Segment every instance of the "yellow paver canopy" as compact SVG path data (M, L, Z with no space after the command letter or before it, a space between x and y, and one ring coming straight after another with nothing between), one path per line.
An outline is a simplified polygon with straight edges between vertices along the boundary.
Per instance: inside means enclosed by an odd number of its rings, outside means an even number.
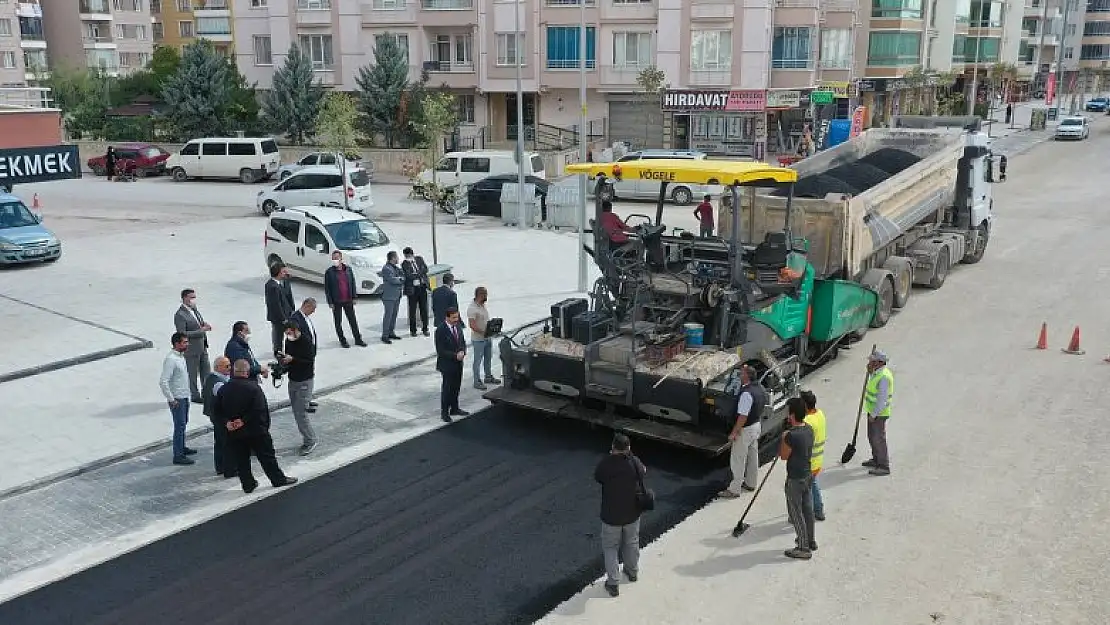
M763 180L786 183L797 181L797 172L793 169L774 166L764 163L717 160L654 159L629 161L618 163L579 163L567 165L563 170L568 174L587 174L591 179L603 175L608 178L620 178L626 180L651 180L660 182L717 185L748 184Z

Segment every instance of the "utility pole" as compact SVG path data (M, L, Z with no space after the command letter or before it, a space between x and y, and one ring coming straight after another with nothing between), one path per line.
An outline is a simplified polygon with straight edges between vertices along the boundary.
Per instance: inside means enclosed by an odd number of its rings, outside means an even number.
M973 72L970 97L968 98L967 115L974 115L974 108L977 101L978 85L978 68L980 56L982 37L975 37L975 53L973 63ZM988 132L989 134L989 125Z
M516 146L518 169L518 201L519 229L524 230L528 228L526 211L525 194L524 136L525 130L523 112L523 98L522 77L523 55L521 36L525 29L521 26L520 13L520 4L525 0L518 0L514 2L515 16L515 31L514 35L516 56L516 112L517 122L516 126L517 136Z
M588 112L587 97L587 75L586 71L587 43L586 0L578 0L580 7L580 26L579 57L580 83L579 87L580 105L580 122L579 127L580 159L584 164L587 160L587 116ZM578 266L578 291L583 292L587 289L588 266L585 248L587 242L586 237L587 211L586 206L587 184L587 174L579 174L579 190L578 223L579 227Z
M1067 27L1070 10L1071 0L1064 0L1064 6L1061 29L1060 30L1060 41L1057 47L1055 77L1055 85L1053 102L1051 108L1056 108L1057 118L1057 122L1059 118L1059 104L1061 87L1063 52L1065 47Z

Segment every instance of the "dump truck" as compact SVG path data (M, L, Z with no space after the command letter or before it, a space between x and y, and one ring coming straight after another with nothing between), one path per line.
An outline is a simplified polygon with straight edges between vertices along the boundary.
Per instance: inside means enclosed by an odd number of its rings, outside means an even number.
M667 160L569 165L567 173L588 175L596 186L591 254L601 273L588 297L554 303L551 317L501 338L500 352L506 384L483 395L487 400L557 417L572 418L716 455L731 446L727 436L736 419L740 365L752 366L770 398L763 418L764 438L776 437L784 422L786 401L800 392L801 378L888 321L894 309L907 306L913 284L942 287L953 263L981 261L989 239L992 203L990 183L997 181L998 161L973 119L950 127L873 129L789 168L754 162ZM663 205L670 184L702 184L723 186L717 237L702 237L663 225ZM601 227L606 185L623 178L658 181L661 188L654 217L636 214L627 219L628 242Z

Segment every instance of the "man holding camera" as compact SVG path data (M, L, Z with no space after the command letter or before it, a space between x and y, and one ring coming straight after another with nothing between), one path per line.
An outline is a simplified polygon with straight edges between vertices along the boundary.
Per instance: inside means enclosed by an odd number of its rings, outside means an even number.
M300 455L305 456L312 452L317 447L317 440L307 414L313 391L314 377L315 346L310 335L303 332L296 321L290 320L285 327L284 352L279 355L281 365L287 370L289 380L287 384L289 399L296 424L303 438L303 443L299 450Z
M500 380L494 377L491 371L492 349L492 329L488 327L491 320L485 305L488 298L488 293L486 287L480 286L475 289L474 299L468 307L467 314L468 326L472 333L472 346L474 353L472 368L475 388L479 390L487 390L486 384L500 384ZM484 380L480 375L483 363L485 375Z

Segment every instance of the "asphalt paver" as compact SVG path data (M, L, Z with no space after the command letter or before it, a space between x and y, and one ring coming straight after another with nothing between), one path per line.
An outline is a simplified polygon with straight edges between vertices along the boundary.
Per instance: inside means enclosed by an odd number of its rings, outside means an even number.
M1 605L0 622L6 625L198 623L340 624L459 625L531 623L603 573L598 536L599 490L592 471L609 446L610 432L570 420L550 420L496 406L449 427L439 429ZM636 440L633 448L649 467L647 483L657 494L657 508L642 519L642 541L651 541L710 501L724 478L723 462Z

